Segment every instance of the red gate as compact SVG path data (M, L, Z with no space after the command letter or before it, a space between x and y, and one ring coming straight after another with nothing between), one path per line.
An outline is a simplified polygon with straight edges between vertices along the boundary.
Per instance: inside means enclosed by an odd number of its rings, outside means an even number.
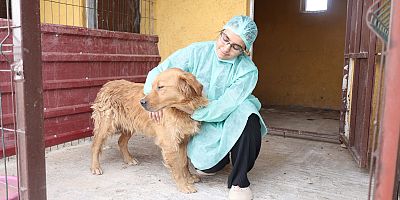
M158 36L143 35L131 33L126 33L49 24L43 24L41 28L42 32L42 49L44 121L45 142L46 146L52 146L92 135L92 125L90 117L91 113L90 105L93 101L100 87L109 80L124 79L136 82L144 82L148 71L159 63L160 59L157 46ZM0 91L2 95L3 117L4 127L11 128L13 123L10 78L7 73L0 72ZM6 155L15 154L13 132L6 131ZM10 69L9 65L4 58L0 58L0 69ZM0 30L1 39L7 34L4 30ZM0 19L0 25L5 25L6 21ZM12 44L11 40L6 42Z

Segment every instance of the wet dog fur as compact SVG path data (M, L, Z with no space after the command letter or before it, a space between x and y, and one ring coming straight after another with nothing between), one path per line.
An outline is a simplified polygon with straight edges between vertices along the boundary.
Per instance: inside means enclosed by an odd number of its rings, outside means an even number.
M151 92L146 96L143 93L143 84L130 82L125 80L110 81L101 88L91 108L93 109L92 118L94 121L91 172L98 175L104 173L99 162L99 157L103 145L106 139L111 136L116 134L120 134L118 141L119 148L123 158L124 162L130 165L137 165L137 161L128 150L128 142L133 134L143 134L155 137L155 144L161 147L164 163L171 173L179 190L185 193L192 193L197 191L192 183L200 181L198 176L190 173L188 168L187 145L189 138L195 134L199 129L200 123L191 119L190 115L196 109L207 104L207 100L202 96L202 86L195 78L192 74L176 68L172 68L164 71L158 75L153 83ZM163 116L160 123L158 123L149 117L149 111L154 112L163 109Z

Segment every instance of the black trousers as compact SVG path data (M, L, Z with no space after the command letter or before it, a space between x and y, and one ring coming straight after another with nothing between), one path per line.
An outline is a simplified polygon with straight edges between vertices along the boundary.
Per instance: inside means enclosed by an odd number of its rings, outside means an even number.
M225 167L226 165L230 163L230 157L231 159L233 168L228 178L228 188L231 188L232 185L242 187L240 188L247 187L251 184L250 183L246 174L252 169L260 151L261 143L261 136L259 118L257 114L251 114L248 119L247 123L241 135L229 153L218 163L214 167L201 171L208 173L213 173L219 171Z

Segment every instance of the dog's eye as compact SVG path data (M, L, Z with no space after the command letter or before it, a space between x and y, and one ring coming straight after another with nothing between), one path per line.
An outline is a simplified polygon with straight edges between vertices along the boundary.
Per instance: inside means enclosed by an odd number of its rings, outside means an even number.
M165 87L163 86L157 86L157 90L159 90Z

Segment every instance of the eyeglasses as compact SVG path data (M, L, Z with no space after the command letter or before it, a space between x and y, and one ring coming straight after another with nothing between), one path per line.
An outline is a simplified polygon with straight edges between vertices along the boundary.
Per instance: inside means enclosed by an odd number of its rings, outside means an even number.
M225 45L229 45L230 46L235 50L240 52L240 53L244 52L244 50L242 46L238 44L232 43L227 35L222 31L220 33L220 39Z

